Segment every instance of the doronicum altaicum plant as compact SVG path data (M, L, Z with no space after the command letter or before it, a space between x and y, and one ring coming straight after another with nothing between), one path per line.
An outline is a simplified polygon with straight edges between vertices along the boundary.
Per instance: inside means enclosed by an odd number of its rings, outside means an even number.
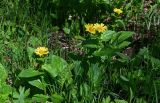
M47 47L39 47L35 49L30 47L29 46L28 51L30 56L28 56L33 58L30 58L30 59L33 65L30 66L30 68L22 70L19 74L18 76L19 78L18 82L21 83L18 85L24 86L26 87L31 86L29 91L28 91L31 96L32 94L32 98L31 100L27 97L30 95L28 95L21 101L27 102L25 101L36 102L44 102L51 101L57 103L61 103L65 99L63 91L63 88L68 85L72 83L72 79L71 76L72 76L71 72L71 68L67 62L63 59L55 55L50 55ZM19 100L21 98L15 98ZM28 87L27 89L29 89ZM14 98L14 94L13 97Z
M82 43L82 47L86 49L87 52L89 57L93 57L94 56L103 58L110 59L114 56L118 54L118 53L122 53L123 50L130 45L130 43L132 42L128 41L135 33L130 31L122 31L118 32L110 30L107 29L107 26L102 23L100 24L96 23L94 24L86 24L85 27L87 33L88 31L88 35Z

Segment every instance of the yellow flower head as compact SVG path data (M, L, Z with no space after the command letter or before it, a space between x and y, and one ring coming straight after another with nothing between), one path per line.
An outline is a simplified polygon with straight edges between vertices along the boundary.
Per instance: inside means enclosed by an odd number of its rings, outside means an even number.
M34 52L35 52L36 55L40 56L40 57L49 53L48 48L44 47L40 47L36 48Z
M87 24L85 25L86 31L87 31L93 34L97 33L96 32L96 31L93 24Z
M114 8L114 10L113 11L119 15L120 14L123 12L121 9Z
M98 23L94 24L94 26L95 30L99 32L100 33L101 32L105 32L103 31L107 30L107 25L106 27L103 23L99 24Z

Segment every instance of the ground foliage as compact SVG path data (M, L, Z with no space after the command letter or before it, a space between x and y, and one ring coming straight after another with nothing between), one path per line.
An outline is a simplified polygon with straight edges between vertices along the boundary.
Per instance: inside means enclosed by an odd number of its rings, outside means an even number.
M0 73L0 103L159 103L160 99L160 51L160 0L1 0L0 3Z

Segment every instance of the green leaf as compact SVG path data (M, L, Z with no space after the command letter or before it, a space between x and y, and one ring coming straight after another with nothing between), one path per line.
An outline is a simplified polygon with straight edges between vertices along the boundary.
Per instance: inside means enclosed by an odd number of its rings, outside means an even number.
M126 11L127 10L132 6L132 2L127 3L125 6Z
M93 89L98 90L98 88L100 85L102 78L102 73L101 68L98 67L98 64L92 64L89 69L88 74L89 79L93 87L92 86Z
M0 83L0 103L9 103L5 101L9 100L9 94L13 93L12 92L12 87L11 86L4 83L2 83L4 84Z
M128 79L122 75L119 77L124 81L129 82L129 79Z
M83 47L90 48L98 48L99 46L99 44L97 43L99 43L97 39L89 39L82 42Z
M58 19L58 15L53 13L50 14L53 19ZM54 1L56 0L51 0Z
M29 81L29 85L30 83L31 85L36 87L42 90L44 90L46 88L46 84L41 82L39 79L37 80Z
M82 40L87 40L85 38L79 35L78 35L74 37L75 39Z
M35 59L32 57L35 49L30 47L28 47L27 50L28 55L30 63L31 62Z
M118 32L120 33L120 36L118 38L118 43L120 43L132 36L134 33L134 32L127 31Z
M60 74L60 79L59 77L58 81L62 88L64 84L64 82L66 86L72 83L73 79L72 80L72 75L71 71L72 65L68 65Z
M112 37L110 43L112 44L113 42L113 45L116 41L117 44L117 40L120 34L121 33L115 33Z
M134 97L134 96L131 86L130 88L130 103L131 103Z
M72 96L72 100L77 100L78 102L77 92L78 94L78 88L79 87L75 86L70 87L72 88L70 91L70 95Z
M116 54L121 58L117 59L121 62L127 62L127 63L132 59L130 57L122 53L117 52Z
M20 86L19 91L19 93L15 91L14 93L13 91L13 98L15 98L14 102L15 100L15 103L25 103L25 100L30 93L30 89L27 89L25 92L25 88Z
M74 75L77 76L79 75L82 76L82 75L84 71L84 70L81 65L82 62L80 61L75 61L73 62L74 68L73 67Z
M90 87L87 83L84 83L80 85L80 95L84 98L91 98L91 94Z
M110 103L111 99L109 95L108 97L104 99L104 97L102 103Z
M136 101L135 103L149 103L147 101L142 98L136 98L135 102Z
M115 101L114 99L115 103L129 103L127 101L123 100L115 99Z
M109 47L104 47L106 48L102 48L94 52L93 55L98 56L106 56L110 57L113 56L113 53L114 55L116 51L117 53L118 49L114 49Z
M64 29L63 27L63 29L66 34L70 34L70 29L65 27Z
M46 70L53 78L57 76L58 75L58 71L50 64L44 64L43 66L42 64L42 69Z
M123 27L126 31L126 28L123 20L117 19L119 20L114 21L116 22L118 27Z
M52 102L55 103L62 103L64 99L61 95L57 94L53 94L51 97Z
M12 87L11 86L6 84L5 82L4 84L0 84L0 95L3 94L8 94L8 96L10 92L11 94L12 90L11 91Z
M106 42L109 41L116 32L114 31L109 30L105 31L104 33L102 33L100 38L101 40Z
M36 94L32 97L32 101L38 103L36 102L40 103L38 102L45 103L49 98L49 96L41 94Z
M91 48L98 48L99 46L95 44L87 44L82 47Z
M58 56L53 55L51 58L51 63L42 65L42 69L46 70L50 75L54 78L59 75L63 70L64 72L65 67L66 69L67 63L64 59L63 59Z
M139 56L143 56L148 57L149 53L149 52L148 48L144 47L143 49L142 47L138 53Z
M22 70L18 76L22 78L29 78L41 75L44 73L34 70L35 69L24 69L26 70Z
M150 58L152 65L153 68L160 68L160 60L151 56L150 57Z
M7 72L1 63L0 64L0 77L1 75L0 79L0 83L5 83L6 80L8 75Z
M118 45L118 48L121 49L128 46L131 42L125 41L124 41Z
M10 103L9 100L10 102L8 94L0 94L0 103Z

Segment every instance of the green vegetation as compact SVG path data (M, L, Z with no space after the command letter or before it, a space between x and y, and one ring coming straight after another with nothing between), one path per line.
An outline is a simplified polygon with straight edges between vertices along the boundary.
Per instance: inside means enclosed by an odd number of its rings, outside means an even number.
M1 0L0 3L0 74L0 103L159 103L160 99L160 16L160 0Z

